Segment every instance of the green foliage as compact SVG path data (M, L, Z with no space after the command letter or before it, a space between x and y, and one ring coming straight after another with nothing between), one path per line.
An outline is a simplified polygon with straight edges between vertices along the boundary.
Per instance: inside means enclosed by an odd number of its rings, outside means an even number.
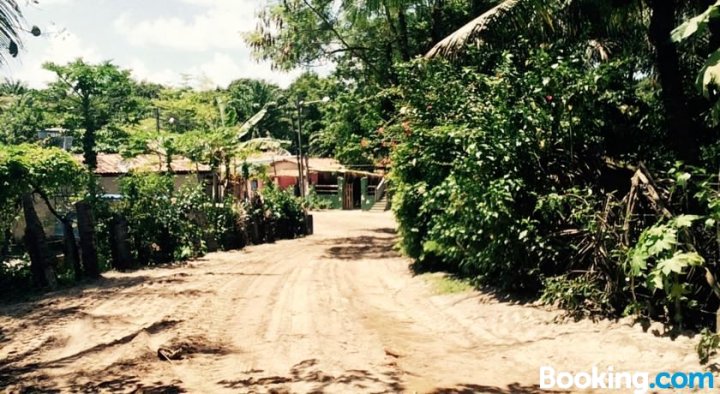
M374 131L383 123L381 111L381 99L370 92L354 89L349 90L333 96L333 100L323 108L326 112L324 128L311 137L311 150L322 155L332 155L342 163L346 165L372 165L375 157L387 156L389 149L385 148L382 152L373 150L379 147L380 143L376 143Z
M173 177L151 173L139 173L122 177L120 185L123 198L118 210L129 221L131 243L136 254L136 261L142 265L154 263L167 263L197 256L204 253L203 228L194 217L208 202L207 196L199 186L190 186L175 192Z
M317 193L314 188L310 188L310 190L303 202L303 208L310 210L320 210L331 209L335 206L331 200L320 197Z
M671 38L675 42L681 42L686 40L693 36L698 36L708 31L711 22L716 22L720 16L720 2L716 2L708 7L705 11L694 17L688 19L679 26L673 30ZM696 87L708 99L717 92L717 87L720 86L720 49L716 48L710 48L714 51L711 52L702 66L696 78ZM720 119L720 105L716 101L712 110L713 123L717 124Z
M563 275L561 276L547 278L543 285L543 290L540 300L546 304L555 305L565 310L576 317L583 317L606 314L613 309L609 294L605 291L603 285L598 278L591 275L585 275L574 277Z
M188 89L172 89L166 88L158 91L158 97L152 101L153 110L146 114L150 116L140 125L143 130L150 131L155 130L157 125L154 108L159 111L160 129L177 133L203 130L210 127L217 127L221 122L221 114L218 110L218 101L227 102L227 94L211 91L195 91Z
M627 147L615 146L613 135L618 131L609 125L630 121L637 116L631 108L638 102L631 89L614 89L632 73L627 64L620 62L591 67L577 54L559 50L553 54L548 50L536 50L520 64L511 53L504 52L492 74L475 73L469 69L458 69L441 62L415 64L403 72L402 94L409 118L393 137L400 142L392 156L395 187L394 209L399 220L403 247L409 255L430 266L437 265L477 277L482 281L518 290L535 290L541 288L545 276L561 274L575 265L595 264L583 248L575 248L558 234L567 233L591 236L598 223L592 214L606 203L598 194L597 175L603 163L598 156L604 154L625 155ZM603 239L590 240L603 245ZM624 139L634 138L628 132ZM585 167L575 165L582 160Z
M701 364L707 364L710 358L716 355L719 347L720 349L720 335L713 332L706 328L701 331L701 338L696 346L696 350Z
M286 192L269 187L263 191L263 200L241 206L230 196L219 202L214 202L202 185L188 184L175 191L172 176L152 173L136 173L121 178L121 191L124 199L114 209L129 221L130 239L135 259L139 265L166 263L194 258L218 247L229 249L243 247L246 243L245 234L253 223L261 225L268 220L274 229L274 236L280 238L294 238L304 234L305 212L298 199ZM255 240L261 242L266 239Z
M57 148L46 148L32 144L22 144L20 145L0 145L0 181L1 189L0 194L4 202L20 194L39 190L51 195L74 195L84 180L85 172L69 153Z
M0 231L6 230L17 213L19 199L25 194L32 194L37 193L55 202L63 203L69 203L72 198L82 195L86 183L87 173L73 158L69 153L57 148L45 148L38 145L26 144L19 145L0 145Z
M0 295L2 295L4 299L11 299L20 295L25 291L32 288L32 280L29 260L18 260L11 261L9 262L0 260Z
M673 319L677 324L682 324L683 318L687 313L684 309L695 307L695 303L686 296L693 291L693 285L685 279L688 271L694 267L702 266L705 262L703 257L694 251L688 250L692 248L688 241L682 242L678 235L688 232L694 222L701 218L693 215L681 215L663 224L658 224L651 227L642 232L637 243L628 253L627 271L630 278L631 291L636 291L635 286L643 287L652 292L660 291L664 293L667 304L663 306L669 310L674 309Z
M10 230L20 215L20 200L25 195L41 196L37 201L41 201L61 216L73 209L71 203L84 194L87 177L87 172L73 158L68 152L55 148L45 148L38 145L27 144L15 145L0 145L0 235L0 286L6 290L23 290L31 287L29 267L23 259L22 250L14 252L16 260L9 262L5 261L10 247Z
M300 200L289 191L283 191L269 184L262 192L264 207L268 216L274 223L276 235L281 238L295 238L304 234L305 218L305 211Z
M720 1L710 6L702 13L694 17L688 19L672 31L672 40L676 42L682 41L697 33L703 32L707 30L711 19L716 18L720 15Z
M45 103L41 94L37 92L26 92L19 95L11 95L2 97L3 100L0 111L0 143L9 144L16 144L32 142L37 138L37 133L48 125L49 121L48 117L45 113Z
M62 122L65 128L71 130L83 129L82 144L86 165L91 168L95 168L98 142L106 150L111 146L118 146L118 139L123 139L123 132L118 126L122 123L132 123L138 121L142 114L141 101L134 93L134 88L129 71L121 70L116 66L108 62L95 65L85 63L81 58L64 66L47 62L44 67L55 74L57 79L48 86L47 93L51 110L63 117Z

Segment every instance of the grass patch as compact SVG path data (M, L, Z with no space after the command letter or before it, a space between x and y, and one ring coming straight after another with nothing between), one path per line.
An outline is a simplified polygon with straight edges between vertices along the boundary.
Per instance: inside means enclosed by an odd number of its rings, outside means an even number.
M431 284L436 294L453 294L467 292L475 289L470 280L459 278L442 273L432 273L430 274L423 274L422 277Z

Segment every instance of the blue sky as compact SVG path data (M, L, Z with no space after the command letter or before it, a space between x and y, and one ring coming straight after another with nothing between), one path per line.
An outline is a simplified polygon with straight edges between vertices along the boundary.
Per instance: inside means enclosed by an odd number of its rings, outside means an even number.
M254 29L256 12L266 4L266 0L37 0L39 4L24 4L24 0L19 0L22 4L27 25L39 25L45 34L37 38L27 35L24 41L25 47L18 58L5 67L5 74L11 78L26 81L31 87L43 87L53 76L41 67L45 61L64 63L80 57L92 62L110 60L124 68L131 69L136 79L176 85L182 84L185 76L190 77L191 85L198 88L223 87L236 78L261 78L285 87L299 74L300 69L289 73L271 70L270 63L259 63L251 58L250 51L243 41L241 33ZM329 67L325 66L315 71L326 73Z

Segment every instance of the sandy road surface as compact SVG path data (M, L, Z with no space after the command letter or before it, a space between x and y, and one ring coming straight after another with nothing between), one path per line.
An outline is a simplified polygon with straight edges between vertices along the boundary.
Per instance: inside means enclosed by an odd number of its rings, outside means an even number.
M394 222L389 214L350 212L315 213L316 235L308 238L252 247L242 251L213 254L187 265L122 274L111 273L95 285L54 293L32 302L0 306L0 390L11 392L320 392L337 393L422 392L445 393L536 393L540 364L568 370L588 369L594 364L624 369L657 371L661 369L698 370L692 339L658 337L621 323L552 323L557 313L529 306L512 305L475 292L452 295L433 295L433 288L425 279L411 276L407 269L408 261L393 252ZM177 360L162 361L157 349L182 350Z

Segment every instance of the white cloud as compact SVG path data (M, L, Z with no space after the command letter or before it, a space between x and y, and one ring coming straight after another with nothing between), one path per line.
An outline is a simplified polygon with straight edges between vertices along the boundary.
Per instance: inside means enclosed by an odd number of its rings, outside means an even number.
M187 82L193 87L199 89L213 89L219 87L226 88L232 81L242 78L250 78L263 79L286 88L301 72L295 71L287 73L272 70L268 64L258 64L243 56L239 58L243 60L239 62L226 53L216 52L205 61L181 70L174 70L167 68L156 70L151 69L145 62L138 58L133 58L127 66L132 70L133 77L138 80L144 80L178 87ZM186 75L190 81L184 81Z
M132 45L143 47L159 47L190 51L202 51L218 49L237 49L245 46L241 34L252 29L254 25L255 12L259 2L251 0L179 0L185 3L203 7L206 9L189 19L184 19L176 16L136 21L127 13L120 16L114 21L115 30L128 40Z
M176 86L180 85L181 79L180 74L168 68L157 71L150 70L144 62L138 58L135 58L130 61L127 68L131 70L133 78L139 81L146 81L163 84L165 85Z
M223 87L225 87L242 73L240 66L227 54L215 53L212 59L188 70L188 74L198 77L201 83L203 83L202 79L206 78L214 84Z
M89 62L98 62L103 60L95 47L88 45L76 35L70 32L65 32L58 35L49 36L44 43L44 50L40 48L35 48L39 43L28 40L28 51L21 54L21 59L16 63L9 64L13 80L14 79L25 81L32 87L40 88L45 86L46 84L54 79L54 74L42 68L43 63L51 61L60 64L64 64L72 61L80 57Z
M54 76L41 68L44 62L66 63L80 57L94 63L109 59L123 68L131 69L135 78L168 85L181 86L190 76L190 84L196 88L223 86L238 78L251 78L264 79L286 88L302 71L296 70L289 73L273 70L268 62L258 63L252 59L250 50L243 42L239 32L253 29L256 10L264 4L266 0L165 0L159 3L168 10L158 18L153 17L156 7L149 11L131 4L143 4L144 0L110 1L88 0L86 12L74 11L81 3L76 0L39 0L41 5L70 4L55 24L54 18L61 13L43 13L34 8L28 18L41 25L45 31L63 32L26 40L27 50L22 52L17 61L13 61L6 68L12 78L27 81L33 87L44 87ZM314 70L325 75L332 69L330 65ZM114 24L115 28L108 31L107 26ZM96 13L98 18L87 18Z

